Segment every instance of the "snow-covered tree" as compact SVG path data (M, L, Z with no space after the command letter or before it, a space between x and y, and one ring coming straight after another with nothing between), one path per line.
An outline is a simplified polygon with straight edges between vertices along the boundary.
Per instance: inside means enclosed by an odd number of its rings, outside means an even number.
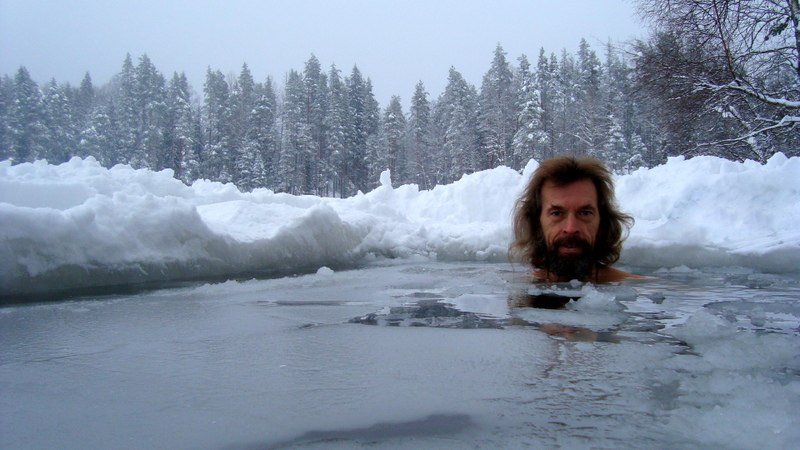
M195 135L194 118L195 114L191 104L191 96L188 81L184 73L175 73L172 78L167 89L166 112L163 132L165 149L162 151L165 156L164 164L175 172L175 177L186 182L193 181L192 175L196 175L196 155L192 154L199 137Z
M134 167L146 167L156 170L160 170L169 166L170 157L165 150L163 133L164 121L166 114L166 84L165 79L146 54L141 56L135 71L136 86L135 95L135 102L137 117L137 143L131 163Z
M412 98L407 127L407 147L409 176L411 181L419 185L420 189L431 189L435 184L435 171L431 129L432 125L431 114L431 105L424 85L421 81L416 84Z
M596 54L589 46L585 39L581 39L578 52L575 93L577 102L575 110L577 114L574 119L571 132L575 134L576 138L574 152L580 154L586 154L599 157L604 145L605 134L609 127L606 120L608 113L605 109L606 104L603 98L602 82L603 76L601 64Z
M537 87L535 76L531 71L527 57L523 54L519 59L519 70L516 79L516 93L518 99L517 130L514 136L512 145L513 153L508 165L513 168L519 169L531 158L541 161L545 156L544 151L547 139L541 119L543 112L541 105L540 91Z
M59 164L68 160L78 153L78 147L79 131L74 127L73 106L70 97L70 86L59 86L54 78L44 89L42 98L43 120L46 133L43 137L44 143L43 154L38 156L54 164Z
M121 134L117 120L118 115L113 100L109 100L107 104L96 107L88 124L81 133L79 152L80 156L94 156L104 167L111 167L121 162L119 159L120 153L115 151L121 140Z
M502 165L514 166L512 145L517 126L517 101L513 85L514 81L511 69L506 59L506 53L498 43L489 71L484 75L478 100L479 114L477 123L480 146L476 169L482 170Z
M348 96L350 103L350 111L352 115L352 125L349 129L350 135L348 140L351 150L348 165L351 180L357 190L366 191L369 184L368 173L368 141L371 136L377 135L380 117L379 112L379 107L373 95L371 81L363 78L358 67L354 66L345 83L348 89Z
M306 89L301 75L292 69L288 75L285 89L282 121L283 127L283 139L279 164L280 168L279 172L281 177L277 189L294 194L301 194L310 192L311 178L310 174L311 162L314 152L314 142L311 132L311 128L307 121L306 104Z
M45 148L46 125L44 121L44 114L42 102L42 93L39 87L33 80L25 67L19 67L14 79L14 95L10 110L8 125L11 148L10 153L15 163L28 162L44 156Z
M12 79L6 75L0 76L0 160L10 159L12 156L9 127L9 123L14 94L14 83Z
M330 195L345 197L349 194L354 192L354 185L351 178L351 162L353 158L353 148L349 139L352 135L353 120L350 107L350 102L347 88L338 68L332 64L328 76L330 100L325 129L327 134L326 141L328 148L326 153L330 156L331 177L329 181L331 185Z
M376 166L389 169L393 180L399 184L408 183L408 175L407 164L408 162L405 142L406 121L399 96L392 96L391 100L384 113L382 124L382 134L383 140L381 149ZM380 170L377 174L379 179Z
M437 163L441 169L441 176L437 179L437 183L445 183L455 181L465 174L474 172L479 166L477 122L477 93L474 86L470 85L456 69L451 67L449 72L448 83L445 90L436 103L436 107L434 111L434 121L441 131L439 146L441 150Z
M800 118L800 2L796 0L718 0L709 4L692 0L640 0L640 11L656 25L654 32L647 42L641 42L637 47L637 76L640 88L659 100L662 126L670 131L669 140L677 145L677 152L690 155L711 153L734 159L748 158L763 161L779 150L790 155L800 154L800 134L797 129Z
M232 111L229 86L220 70L213 71L208 68L204 87L205 97L204 119L205 125L205 143L202 174L204 178L226 182L233 182L233 176L236 166L235 162L237 155L232 145L233 138L232 123Z

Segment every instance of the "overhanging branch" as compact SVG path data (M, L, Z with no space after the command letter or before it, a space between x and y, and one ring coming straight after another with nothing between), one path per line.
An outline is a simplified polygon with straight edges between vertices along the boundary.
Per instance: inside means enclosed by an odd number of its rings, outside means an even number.
M705 82L700 83L700 87L716 91L733 91L740 92L757 99L762 102L770 105L789 108L792 109L800 109L800 101L797 101L774 97L758 92L745 86L730 83L723 85L718 85Z

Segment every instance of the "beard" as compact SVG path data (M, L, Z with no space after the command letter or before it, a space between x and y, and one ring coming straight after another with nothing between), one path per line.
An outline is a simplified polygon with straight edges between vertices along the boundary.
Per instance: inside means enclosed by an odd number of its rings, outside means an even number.
M560 278L570 280L574 279L583 280L589 276L594 268L595 255L593 247L585 240L577 236L568 236L556 240L546 248L544 262L544 267L547 271L556 275ZM580 252L563 254L559 251L562 247L579 248Z

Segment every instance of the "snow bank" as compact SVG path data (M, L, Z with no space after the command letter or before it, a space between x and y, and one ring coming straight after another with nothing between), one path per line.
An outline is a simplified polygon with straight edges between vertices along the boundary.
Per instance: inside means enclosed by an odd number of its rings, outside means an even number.
M381 186L369 193L342 199L277 194L265 189L243 194L232 185L199 180L189 187L174 179L171 171L136 170L120 165L107 170L91 157L52 166L43 161L13 166L8 161L0 162L0 295L16 295L62 289L262 272L312 272L325 265L334 268L357 264L375 257L422 257L440 260L506 261L513 204L537 164L532 160L522 174L504 167L466 175L455 183L420 192L414 184L392 188L388 172L381 176ZM753 162L737 163L711 157L673 158L664 165L617 177L618 201L637 221L625 248L623 264L650 267L738 265L769 271L797 271L800 261L800 160L778 154L763 165Z

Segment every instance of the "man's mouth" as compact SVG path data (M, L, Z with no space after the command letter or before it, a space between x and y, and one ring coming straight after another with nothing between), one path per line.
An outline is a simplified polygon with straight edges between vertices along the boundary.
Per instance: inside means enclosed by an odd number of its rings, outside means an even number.
M559 246L559 253L566 254L575 254L582 253L583 251L583 247L579 246L569 245L561 245L563 246Z
M581 254L589 250L590 246L586 241L576 236L572 237L563 238L554 242L555 247L558 253L564 255Z

